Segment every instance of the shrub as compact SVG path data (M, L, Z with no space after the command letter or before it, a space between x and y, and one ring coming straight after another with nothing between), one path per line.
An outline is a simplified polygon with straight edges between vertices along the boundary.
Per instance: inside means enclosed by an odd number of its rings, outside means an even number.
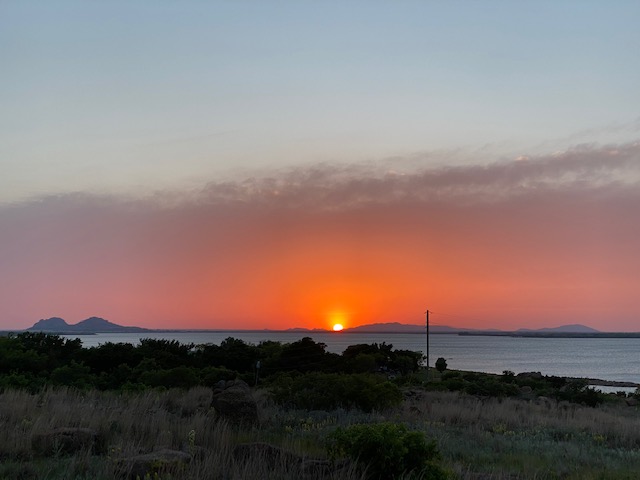
M447 371L442 374L441 378L443 381L455 378L459 379L463 379L460 372L452 371Z
M471 381L465 385L464 389L466 393L473 395L496 397L515 396L519 395L519 389L516 385L500 381L490 376L479 376L473 381Z
M346 428L339 428L329 437L328 450L330 457L347 457L357 462L366 469L366 473L370 479L390 479L409 474L415 475L422 479L429 480L438 480L447 478L445 471L436 463L439 458L439 454L435 441L427 441L422 432L408 430L404 424L386 423L352 425Z
M51 373L50 378L51 384L63 386L61 385L69 386L80 389L87 389L95 385L96 381L95 377L91 375L89 367L82 364L79 364L72 360L69 364L56 368Z
M510 383L508 384L514 383L515 379L515 374L513 371L509 370L504 370L502 374L501 380L505 383Z
M219 381L223 380L227 381L232 380L238 377L238 372L228 369L224 367L207 367L202 369L200 373L201 379L201 384L208 387L214 387Z
M442 358L444 357L439 357L436 361L435 366L439 373L440 372L441 373L445 371L447 367L447 364L446 359Z
M0 374L0 392L2 392L6 389L24 390L33 393L38 392L44 384L44 380L42 377L38 377L30 373L11 372L10 374Z
M145 372L140 376L140 382L151 387L178 388L188 389L198 385L199 381L196 372L191 368L183 366L165 370L157 370Z
M368 374L342 374L313 372L305 374L291 375L282 375L272 380L270 387L276 402L298 408L313 410L332 410L338 408L357 408L366 412L385 409L399 404L402 399L402 394L398 386L379 376Z
M583 404L592 407L594 407L600 404L604 401L605 396L597 391L593 388L589 387L586 380L572 380L555 394L556 400L563 400L571 402Z
M460 391L464 389L465 385L465 383L463 379L459 377L452 377L452 378L445 380L441 382L443 386L445 386L447 390L452 391Z

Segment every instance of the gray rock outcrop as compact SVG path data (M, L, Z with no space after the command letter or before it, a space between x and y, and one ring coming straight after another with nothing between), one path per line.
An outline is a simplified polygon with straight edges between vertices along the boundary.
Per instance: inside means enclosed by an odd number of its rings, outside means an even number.
M190 462L192 458L190 454L182 451L167 449L162 449L150 453L138 455L120 460L118 463L118 470L122 477L134 480L138 479L144 479L148 474L152 479L156 474L162 478L166 475L170 475L181 470Z
M251 389L246 382L239 380L219 381L213 391L212 405L216 412L222 417L235 424L250 425L258 423L258 412L257 403L253 397Z
M71 455L81 451L90 451L94 454L100 454L106 451L105 439L95 431L87 428L79 428L63 427L46 432L34 434L31 440L33 453L37 456L46 456Z
M285 450L271 444L259 443L254 443L238 444L233 451L233 457L237 462L244 463L255 461L269 469L274 469L286 466L290 473L294 468L303 478L308 477L327 476L346 465L345 462L333 463L327 460L307 458Z

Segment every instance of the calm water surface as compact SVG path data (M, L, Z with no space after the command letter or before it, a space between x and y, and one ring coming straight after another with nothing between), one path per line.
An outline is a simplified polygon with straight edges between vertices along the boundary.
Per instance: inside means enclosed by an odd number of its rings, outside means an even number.
M640 338L535 338L488 336L463 336L448 334L431 334L429 356L432 367L438 357L444 357L447 361L449 368L501 374L505 370L511 370L517 373L535 371L548 375L597 378L606 380L625 381L640 383ZM143 338L176 340L182 343L203 344L207 343L220 344L225 338L232 337L256 344L265 339L289 343L308 336L327 345L327 352L342 353L347 346L355 344L387 343L392 344L394 348L426 352L426 334L375 334L296 332L262 332L230 331L218 332L209 331L205 332L164 332L105 334L79 336L86 348L108 342L120 342L136 344Z

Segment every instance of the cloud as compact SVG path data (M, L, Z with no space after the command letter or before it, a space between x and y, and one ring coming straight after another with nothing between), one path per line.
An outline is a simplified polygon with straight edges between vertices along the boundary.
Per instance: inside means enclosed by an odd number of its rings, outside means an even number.
M10 326L26 326L41 317L63 315L74 321L96 314L124 323L135 323L158 327L276 328L297 325L320 326L326 310L345 309L352 313L351 324L375 321L417 321L427 301L433 310L484 318L492 327L556 321L594 323L606 315L617 320L620 329L628 329L637 312L638 270L637 240L640 236L640 143L600 147L585 145L558 154L488 164L424 169L406 168L401 162L344 166L319 165L234 181L213 182L194 192L160 192L153 196L138 198L80 193L47 197L0 207L0 317Z
M361 207L368 204L384 204L408 202L453 202L476 201L492 202L525 195L532 195L555 191L603 189L637 185L640 180L640 142L619 146L595 147L584 145L565 152L544 156L521 156L515 161L505 161L488 165L461 166L409 171L380 169L379 165L338 166L324 165L284 172L277 177L253 178L238 182L210 183L199 195L199 201L212 204L253 203L268 206L313 209L344 209Z

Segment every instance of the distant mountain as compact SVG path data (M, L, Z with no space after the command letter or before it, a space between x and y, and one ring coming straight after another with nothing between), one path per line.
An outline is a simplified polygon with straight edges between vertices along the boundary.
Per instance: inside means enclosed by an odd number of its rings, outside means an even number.
M91 317L76 324L68 324L64 319L57 317L53 317L48 319L42 319L37 322L30 328L26 331L32 331L53 333L66 334L71 334L75 333L80 334L105 333L127 333L144 332L149 330L141 327L125 326L118 325L98 317Z
M57 317L53 317L48 319L42 319L37 322L28 330L31 331L59 331L68 330L69 326L64 319Z
M599 331L590 327L584 325L578 324L570 324L556 327L544 328L532 330L533 329L520 329L515 332L517 333L535 332L544 333L600 333Z
M397 322L392 322L388 323L380 323L364 325L346 329L343 331L349 333L426 333L426 325L404 324ZM457 328L446 326L430 326L430 333L456 333L462 330Z
M521 329L514 331L501 331L473 330L466 331L459 333L462 335L480 335L501 336L524 337L553 338L553 337L560 338L603 337L609 337L613 338L626 334L604 333L587 326L576 324L570 325L564 325L550 328L532 329Z
M317 328L311 329L310 329L302 327L293 327L295 328L290 328L283 331L288 332L326 332L329 330Z
M26 331L32 331L65 334L122 333L150 332L155 330L132 326L122 326L98 317L91 317L73 325L67 323L64 319L57 317L40 320ZM516 331L482 330L436 325L430 326L430 333L435 334L491 335L531 336L580 335L602 334L599 331L587 326L578 324L571 324L551 328L533 329L520 329ZM363 325L344 329L342 333L426 333L426 325L404 324L397 322L389 322ZM330 332L324 329L291 328L284 331L305 333Z
M430 326L430 333L437 334L458 334L481 335L488 335L547 336L551 336L557 334L571 334L575 335L584 334L595 334L600 333L599 331L587 326L576 324L572 324L552 328L532 329L520 329L516 331L505 331L493 329L476 329L462 328L440 325L436 325ZM342 333L426 333L426 325L404 324L397 322L388 322L363 325L344 329ZM292 328L287 330L291 332L325 332L329 330L320 329Z

